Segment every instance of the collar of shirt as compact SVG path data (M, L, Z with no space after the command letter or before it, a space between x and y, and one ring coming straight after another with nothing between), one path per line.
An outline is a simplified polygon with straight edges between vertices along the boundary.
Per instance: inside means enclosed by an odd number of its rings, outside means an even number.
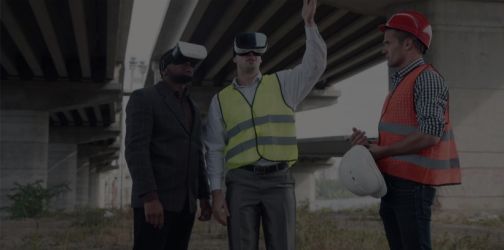
M232 84L233 84L235 88L245 88L255 86L257 85L262 77L262 75L263 74L259 73L256 78L255 78L253 83L248 85L242 85L238 84L236 76L233 80Z
M415 68L421 65L425 64L424 58L420 57L401 69L396 72L392 75L391 79L393 86L394 89L404 77L411 71Z
M186 87L179 91L175 91L175 89L173 92L176 98L181 99L183 97L188 97L189 95L189 90L188 92L189 86L186 86Z

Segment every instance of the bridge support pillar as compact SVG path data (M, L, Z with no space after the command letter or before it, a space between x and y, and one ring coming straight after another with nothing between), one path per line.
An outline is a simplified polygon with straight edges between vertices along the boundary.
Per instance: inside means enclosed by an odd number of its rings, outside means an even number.
M60 210L71 211L75 208L77 183L77 144L71 144L51 143L49 146L47 187L55 187L60 185L64 185L69 189L62 189L62 192L58 194L52 199L51 206L52 209Z
M49 112L21 110L6 110L2 109L0 113L0 204L8 207L11 203L7 196L15 186L14 183L25 184L41 180L45 188L47 181L48 145L49 135Z

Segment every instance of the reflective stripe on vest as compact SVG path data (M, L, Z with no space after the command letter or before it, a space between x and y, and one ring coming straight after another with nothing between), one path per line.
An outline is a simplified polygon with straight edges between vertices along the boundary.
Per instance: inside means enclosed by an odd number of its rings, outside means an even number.
M232 84L219 92L218 97L224 122L226 133L226 145L224 152L227 168L232 169L245 165L252 164L262 158L268 160L277 162L282 161L288 162L291 166L297 159L298 153L296 135L294 112L285 102L282 95L280 85L276 75L264 75L257 87L255 95L251 106L242 94Z
M446 123L443 134L440 140L437 144L419 151L418 153L388 157L379 160L377 163L381 171L387 174L424 184L431 185L441 185L460 184L461 180L460 165L450 121L449 116L449 109L447 105L445 113L445 119ZM414 101L414 88L417 77L425 70L433 70L430 65L421 65L410 72L387 98L383 108L379 126L379 139L378 144L382 146L390 145L403 140L409 135L418 131L418 123L415 110Z

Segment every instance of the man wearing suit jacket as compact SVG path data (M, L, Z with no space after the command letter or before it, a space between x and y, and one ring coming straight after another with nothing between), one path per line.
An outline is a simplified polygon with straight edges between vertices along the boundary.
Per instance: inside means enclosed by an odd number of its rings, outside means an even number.
M131 94L126 110L126 122L125 155L133 183L132 194L132 207L134 211L134 249L187 249L196 211L196 200L199 199L201 213L199 220L205 221L210 219L209 191L207 175L202 152L200 112L189 95L187 86L192 80L194 66L206 56L206 49L198 45L180 42L161 57L159 65L162 80L153 86L137 90Z

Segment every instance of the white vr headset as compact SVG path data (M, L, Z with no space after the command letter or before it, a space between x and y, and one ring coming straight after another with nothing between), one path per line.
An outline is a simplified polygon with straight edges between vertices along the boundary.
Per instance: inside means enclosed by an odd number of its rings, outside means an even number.
M160 59L159 65L160 71L164 70L168 64L182 64L188 62L194 67L200 63L204 59L207 57L207 51L205 47L201 45L197 44L184 42L181 41L177 43L176 47L170 50L163 55Z
M267 37L265 34L257 32L242 32L235 36L233 49L236 54L241 55L247 54L251 52L255 55L261 55L265 53L267 49Z

